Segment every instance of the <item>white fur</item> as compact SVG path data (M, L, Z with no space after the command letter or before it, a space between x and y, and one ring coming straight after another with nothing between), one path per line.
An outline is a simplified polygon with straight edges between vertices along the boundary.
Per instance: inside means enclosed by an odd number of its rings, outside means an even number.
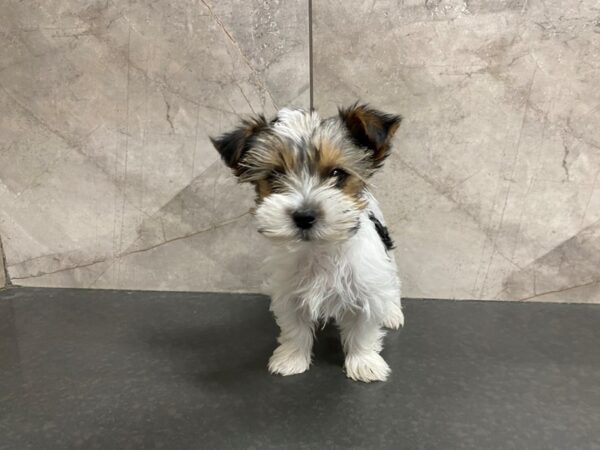
M321 121L319 115L315 111L309 112L299 109L282 108L277 115L278 120L275 124L274 127L279 134L290 139L297 144L301 144L306 137L311 135L316 128L320 125Z
M256 214L259 230L265 236L274 239L295 240L298 236L298 231L289 213L306 205L315 205L323 214L309 233L314 241L336 241L346 239L358 222L360 213L350 199L339 190L334 188L331 183L322 185L317 178L304 173L299 176L293 176L287 182L286 191L269 195L257 209Z
M383 327L398 328L404 323L400 299L400 284L393 255L386 250L369 216L372 212L383 224L383 218L377 203L371 194L365 192L367 207L363 210L352 208L349 201L337 190L330 186L319 186L308 179L302 179L299 186L291 186L285 193L269 195L257 209L259 228L267 237L275 238L273 251L265 266L268 276L266 291L272 298L271 309L281 330L279 344L269 362L269 371L283 375L290 375L306 371L310 366L314 327L318 321L334 318L340 328L343 346L346 356L345 367L348 378L366 382L386 380L391 370L379 354L382 347ZM295 231L288 212L306 203L319 203L325 213L322 221L316 223L314 233L322 239L304 241L294 238ZM361 226L355 231L357 222Z

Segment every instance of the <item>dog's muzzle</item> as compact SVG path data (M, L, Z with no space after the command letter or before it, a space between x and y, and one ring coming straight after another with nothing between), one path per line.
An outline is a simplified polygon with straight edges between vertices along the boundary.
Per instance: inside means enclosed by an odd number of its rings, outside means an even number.
M292 213L292 218L295 224L299 229L304 230L308 230L313 227L317 220L317 212L311 209L305 208L297 210Z

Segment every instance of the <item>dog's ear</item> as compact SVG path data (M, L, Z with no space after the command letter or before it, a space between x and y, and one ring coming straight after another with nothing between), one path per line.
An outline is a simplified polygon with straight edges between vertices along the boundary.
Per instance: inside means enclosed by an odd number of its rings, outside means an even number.
M387 114L372 108L365 104L360 104L356 103L348 108L339 108L339 115L349 132L353 140L358 146L367 148L371 153L372 158L375 168L380 167L391 151L391 141L402 120L401 116L391 114Z
M243 120L240 126L231 131L216 138L211 137L210 140L219 153L222 159L228 167L232 169L235 175L239 176L243 173L244 169L240 163L243 161L244 156L251 146L253 138L268 127L268 123L263 115L259 115L255 117Z

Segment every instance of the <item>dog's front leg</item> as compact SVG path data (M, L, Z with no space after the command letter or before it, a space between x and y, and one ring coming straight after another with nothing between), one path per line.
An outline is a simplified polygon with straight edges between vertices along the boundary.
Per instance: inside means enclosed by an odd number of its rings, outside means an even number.
M379 354L382 348L382 339L385 333L377 321L363 313L354 313L348 312L343 316L339 322L343 347L345 352L345 368L347 376L354 380L366 382L386 380L391 371L384 359Z
M313 322L307 318L303 312L296 307L295 303L289 300L280 300L274 299L271 307L281 331L278 341L280 345L274 351L269 361L268 368L271 373L287 376L304 372L309 368L311 361L313 338Z

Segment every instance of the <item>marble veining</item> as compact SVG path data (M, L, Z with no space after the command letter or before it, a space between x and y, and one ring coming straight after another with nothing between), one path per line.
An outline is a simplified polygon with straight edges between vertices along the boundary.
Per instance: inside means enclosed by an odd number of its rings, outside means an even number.
M9 271L16 284L26 285L189 290L257 290L250 280L252 260L258 237L251 233L248 217L252 194L236 187L208 140L208 135L228 130L242 115L258 112L273 114L281 104L308 105L308 53L306 4L256 1L235 4L231 2L81 2L58 0L25 5L14 1L4 6L0 23L0 106L5 113L0 119L0 231L4 239Z
M600 93L596 87L600 72L600 28L596 1L503 1L366 2L352 1L314 2L315 58L315 99L318 109L333 112L336 105L360 97L406 117L396 139L397 150L376 184L398 245L398 255L407 295L415 297L600 302L598 258L600 212L597 180L600 173L600 131L596 125L600 103Z
M284 105L309 106L308 3L253 0L249 1L129 2L38 0L31 2L7 2L0 16L0 230L10 279L20 285L174 290L257 291L265 247L251 222L252 190L236 184L210 145L207 136L227 130L244 114L263 112L268 115ZM600 103L600 24L596 1L536 0L335 1L313 0L314 101L323 115L334 113L337 106L361 99L406 117L396 139L397 150L374 182L394 238L406 297L599 302L600 130L596 125Z

